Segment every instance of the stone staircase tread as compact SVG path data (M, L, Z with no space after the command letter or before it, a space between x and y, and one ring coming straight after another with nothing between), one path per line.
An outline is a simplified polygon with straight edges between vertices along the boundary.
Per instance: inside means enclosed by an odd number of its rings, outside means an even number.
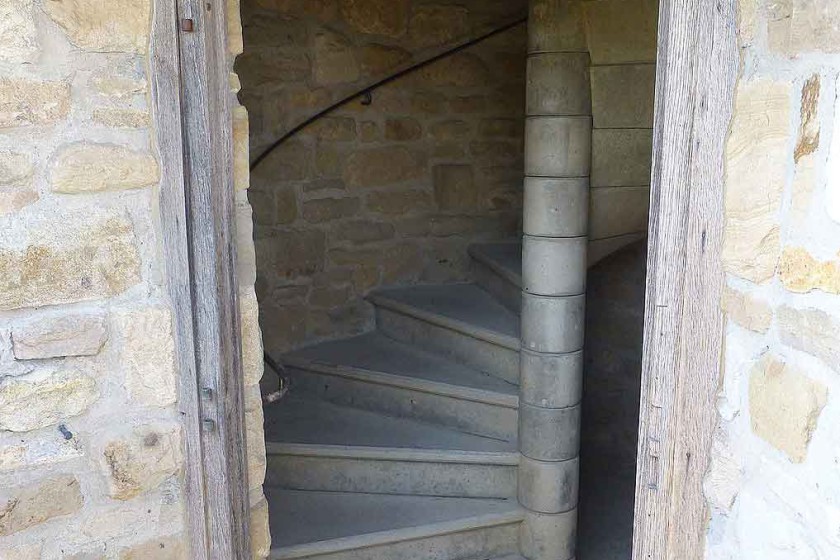
M431 285L384 289L373 292L368 297L375 305L412 316L422 320L515 350L519 350L519 317L506 308L488 293L472 283Z
M320 400L299 398L291 393L278 402L264 408L266 448L271 449L274 444L292 444L370 448L484 452L491 453L511 453L515 451L515 443L467 433L428 424L405 418L397 418L363 410L340 406Z
M271 558L278 559L302 558L458 532L519 522L524 515L515 500L466 498L454 498L287 490L266 486L265 491L269 503L272 544Z
M284 364L301 369L309 370L409 389L514 408L518 407L518 387L510 383L467 366L374 332L351 338L318 344L284 355L280 359Z
M471 244L468 249L469 255L474 259L484 264L493 270L499 275L516 286L521 288L522 246L519 240L482 243Z

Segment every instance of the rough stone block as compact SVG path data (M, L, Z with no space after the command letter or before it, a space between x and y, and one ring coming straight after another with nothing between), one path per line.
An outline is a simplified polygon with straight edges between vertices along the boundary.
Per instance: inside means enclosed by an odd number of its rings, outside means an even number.
M527 56L526 114L531 115L591 115L589 55L585 53L540 53Z
M536 236L557 237L570 237L587 235L588 229L590 188L587 178L558 178L526 177L524 190L523 233Z
M261 560L268 557L271 546L271 538L269 528L269 511L267 501L263 498L251 508L250 525L250 536L252 552L252 558L255 560Z
M788 167L790 132L791 89L790 83L759 80L740 84L736 94L734 114L726 147L725 239L722 257L725 271L758 283L768 280L774 275L779 249L779 236L778 215Z
M420 49L449 44L457 40L467 38L470 27L470 13L466 7L457 5L437 4L430 5L417 5L413 8L408 28L408 40L414 49Z
M129 434L120 436L109 440L103 444L100 459L102 471L108 483L110 497L120 500L128 500L157 487L166 479L177 474L182 466L180 429L178 426L160 425L137 428Z
M590 117L531 117L526 120L525 137L525 173L532 176L553 177L583 177L589 175L591 166L592 130Z
M415 118L387 118L385 125L385 137L387 140L400 141L418 140L422 135L422 128L420 124Z
M243 30L240 12L241 12L241 4L240 0L226 0L226 26L227 47L228 53L234 57L243 53L244 49Z
M48 15L63 29L72 43L85 50L100 52L120 52L145 53L148 48L151 17L151 0L69 0L59 1L51 0L44 3L44 8Z
M252 398L250 403L246 403L245 418L245 428L247 456L248 482L249 488L260 488L264 482L266 469L266 455L265 438L263 428L264 421L261 398ZM253 394L258 397L259 389L253 386Z
M805 249L801 247L786 247L783 251L779 262L778 271L779 278L787 290L797 293L805 293L816 290L834 294L840 294L840 258L827 261L823 261L815 258Z
M104 315L100 313L84 313L43 317L13 327L11 333L14 355L17 360L43 359L55 357L95 355L99 352L107 339L107 332Z
M589 236L591 240L605 239L631 233L647 232L650 197L650 187L604 187L590 190L590 209Z
M366 205L367 209L377 213L389 215L401 215L412 212L420 212L430 209L432 205L430 195L426 192L418 190L387 190L383 191L369 193L366 198Z
M406 62L412 58L411 53L399 47L376 44L369 44L360 48L359 58L361 66L362 74L366 77L378 77Z
M392 0L387 3L383 3L378 0L341 0L341 14L343 18L352 28L362 33L385 36L394 38L401 37L406 32L410 6L409 0Z
M553 0L532 0L529 4L528 39L528 52L585 52L587 49L583 15L580 2L573 2Z
M358 211L361 204L359 199L355 197L350 197L346 198L328 198L309 200L304 202L302 210L303 219L311 223L322 223L342 218L354 216Z
M0 446L0 472L15 471L21 469L47 466L75 459L83 456L84 450L78 439L74 438L67 440L56 430L43 435L22 437L9 445Z
M438 165L433 168L433 180L435 200L439 209L446 211L455 210L475 210L479 204L480 190L474 179L473 168L469 165Z
M148 111L144 110L129 109L114 107L101 107L93 110L92 119L96 124L113 128L137 129L149 127L150 122L150 115Z
M470 125L466 122L462 120L446 120L435 123L429 127L429 134L434 140L442 141L462 139L466 137L470 134Z
M40 51L34 17L33 0L1 0L0 5L0 45L4 45L0 52L0 60L15 63L33 62Z
M52 191L60 193L83 193L108 190L119 190L145 187L155 185L159 180L159 173L156 159L149 153L139 152L114 145L80 143L63 147L55 157L52 165L51 176Z
M70 84L62 81L40 81L18 78L5 78L0 80L0 129L14 127L32 125L46 125L62 120L68 116L70 109Z
M249 125L248 112L246 108L242 106L236 106L233 110L233 126L232 130L233 146L234 183L235 189L240 190L246 189L250 187L249 134Z
M350 189L363 189L396 183L419 177L424 169L417 157L405 148L399 147L382 147L356 151L348 157L342 174L343 179Z
M771 50L785 54L791 57L808 52L840 53L840 13L836 0L787 0L783 2L774 2L771 10L767 27L768 41Z
M38 192L33 189L25 187L0 187L0 216L14 213L38 201L39 197Z
M88 376L73 370L38 370L28 375L21 377L7 377L0 381L0 429L15 432L23 432L55 424L66 418L77 416L85 411L100 396L95 380Z
M489 68L481 58L470 53L461 52L443 58L421 68L405 77L406 85L421 88L446 87L463 88L488 86L492 80Z
M592 159L591 182L592 187L620 186L641 186L650 184L651 179L652 149L652 130L628 129L624 130L612 129L594 129L592 133Z
M744 328L755 332L766 333L769 329L773 319L773 310L769 304L755 297L726 286L723 292L721 301L722 309L733 322Z
M593 127L598 128L652 128L653 124L655 69L654 64L629 64L623 65L593 67L591 71L592 105Z
M331 238L337 242L349 242L353 244L363 244L388 240L394 238L395 234L395 227L390 223L361 219L342 222L335 225L331 234Z
M820 129L818 117L818 105L820 93L820 74L814 74L804 83L801 96L800 111L800 125L799 134L794 152L794 161L798 164L801 158L815 152L819 146L820 136Z
M39 199L38 193L32 186L33 168L31 160L28 155L9 151L0 151L0 216L15 212Z
M7 536L37 525L54 518L75 513L81 509L84 501L80 489L78 480L74 476L67 475L48 479L26 486L0 489L0 504L6 504L0 510L0 536Z
M629 63L634 62L653 62L656 58L658 15L659 0L606 0L597 2L582 2L586 24L588 44L593 65Z
M823 311L816 309L798 309L787 306L782 306L777 310L777 315L780 337L783 343L817 357L836 370L840 372L840 322Z
M125 385L130 397L142 405L153 406L165 406L175 402L177 389L177 377L173 328L171 310L163 307L148 307L135 309L122 309L114 312L112 320L112 330L118 350L125 379Z
M325 86L355 82L360 76L360 67L350 43L346 38L334 32L321 28L314 36L312 52L312 78L315 84Z
M240 294L239 302L241 323L242 349L242 364L245 386L257 384L263 375L263 350L259 319L259 308L256 294L252 287L241 287L245 290Z
M326 238L323 232L312 230L284 230L274 233L271 237L259 238L255 241L257 254L262 258L265 269L270 270L279 278L291 278L310 275L323 270L326 250Z
M784 453L796 464L805 461L809 444L820 414L827 401L827 387L809 378L773 356L767 355L751 371L749 385L750 419L753 432Z
M166 536L149 540L122 550L119 552L119 560L189 560L188 547L184 537L180 536Z

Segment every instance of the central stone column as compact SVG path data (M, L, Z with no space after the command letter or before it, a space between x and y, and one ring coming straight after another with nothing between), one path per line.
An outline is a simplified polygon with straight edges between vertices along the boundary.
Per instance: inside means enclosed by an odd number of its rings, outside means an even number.
M531 560L570 560L574 557L577 516L584 329L584 307L587 266L587 237L592 128L588 55L582 24L575 4L566 0L531 0L527 68L524 211L523 227L521 359L519 425L520 463L518 497L527 512L520 540L522 554Z

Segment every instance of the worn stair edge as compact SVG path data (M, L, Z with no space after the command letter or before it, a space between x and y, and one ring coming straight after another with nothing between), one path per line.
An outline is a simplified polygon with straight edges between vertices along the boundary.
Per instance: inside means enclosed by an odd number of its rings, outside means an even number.
M518 352L520 348L520 339L477 326L470 323L421 309L405 303L393 300L383 293L374 292L366 297L375 305L394 312L412 317L446 329L451 330L472 338L497 345Z
M380 372L344 365L324 363L297 357L288 356L283 358L283 363L291 367L370 383L406 389L430 394L456 398L462 400L515 409L519 407L519 397L514 394L506 394L493 391L404 376L385 372Z
M302 544L272 550L270 558L277 560L288 560L362 549L402 542L442 536L521 523L524 518L524 510L518 507L512 507L510 511L475 516L431 524L404 528Z
M290 455L312 457L346 458L401 462L445 463L514 466L519 464L519 454L514 452L488 452L476 451L423 449L380 447L366 447L292 443L266 442L266 451L268 455Z
M481 249L489 245L509 245L513 246L522 244L520 241L506 241L502 242L483 244L474 244L468 247L468 253L471 258L489 268L500 277L508 282L521 289L521 272L517 274L509 268L504 266Z

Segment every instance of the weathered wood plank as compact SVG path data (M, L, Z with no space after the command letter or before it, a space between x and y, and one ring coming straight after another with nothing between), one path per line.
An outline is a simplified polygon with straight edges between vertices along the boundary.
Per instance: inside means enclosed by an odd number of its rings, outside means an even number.
M738 63L734 0L721 0L717 2L663 0L660 9L648 267L633 556L635 560L702 559L707 515L701 484L707 468L716 415L715 400L719 382L723 327L719 301L723 278L720 257L723 233L723 153L730 118Z

